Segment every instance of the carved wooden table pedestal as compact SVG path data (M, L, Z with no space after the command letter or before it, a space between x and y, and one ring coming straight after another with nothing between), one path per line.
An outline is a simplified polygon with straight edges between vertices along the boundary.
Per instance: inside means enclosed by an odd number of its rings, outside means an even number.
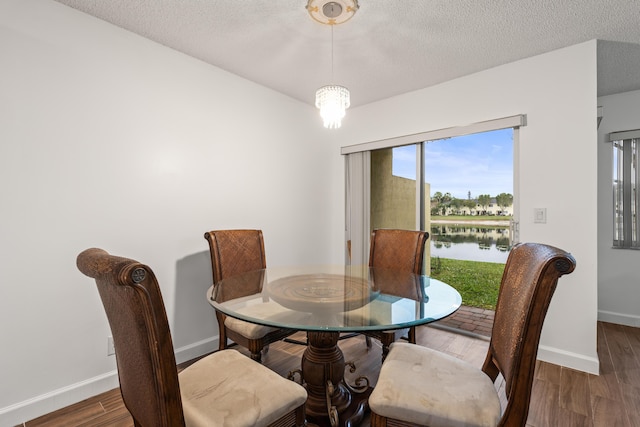
M301 374L308 393L306 411L309 421L320 426L345 426L358 425L368 408L367 401L371 388L367 379L362 377L358 379L358 385L349 385L344 380L344 372L346 367L350 368L351 372L355 371L355 366L351 363L345 363L344 356L337 344L339 339L339 332L327 332L308 331L308 346L303 355L301 364L302 370Z

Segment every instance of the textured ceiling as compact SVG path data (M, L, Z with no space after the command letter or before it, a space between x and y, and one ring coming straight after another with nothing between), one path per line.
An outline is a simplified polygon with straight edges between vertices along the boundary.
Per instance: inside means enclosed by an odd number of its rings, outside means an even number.
M351 91L352 107L429 86L513 61L594 39L602 40L598 46L598 95L605 95L640 89L640 0L360 0L360 9L350 21L334 27L334 77L332 82L331 57L331 27L316 22L306 13L306 0L55 0L62 3L304 102L313 103L316 88L331 83L346 85Z

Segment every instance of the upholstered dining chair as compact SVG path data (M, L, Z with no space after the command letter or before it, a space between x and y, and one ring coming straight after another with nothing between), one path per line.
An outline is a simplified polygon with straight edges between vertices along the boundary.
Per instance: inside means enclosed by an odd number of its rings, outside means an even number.
M122 398L137 427L215 426L305 426L305 412L306 390L298 384L283 377L234 350L224 350L213 353L197 361L178 373L170 331L162 296L153 271L147 266L131 259L111 255L101 249L92 248L84 251L77 256L77 266L81 272L95 280L110 326L113 337Z
M370 246L369 267L393 270L404 272L410 272L414 274L423 274L423 261L425 244L429 236L429 232L398 229L377 229L372 232ZM384 360L389 350L389 345L398 339L404 330L391 330L387 331L375 331L365 332L365 336L377 339L382 343L382 360ZM410 327L407 339L410 343L416 344L415 327ZM396 291L402 294L415 291L415 289L399 290ZM366 345L371 346L368 340Z
M233 230L216 230L207 232L203 235L209 244L213 279L214 285L227 277L255 270L266 269L266 261L263 234L261 230L235 229ZM229 348L229 340L248 349L252 358L260 363L263 350L268 352L268 344L284 339L297 331L289 329L280 329L251 323L229 317L216 310L216 314L219 330L219 349Z
M372 427L393 426L525 426L527 419L539 341L544 319L559 278L574 271L576 262L572 255L555 247L534 243L523 243L513 247L508 257L500 286L492 333L486 358L481 369L462 360L428 348L399 342L393 344L380 372L379 379L369 399Z

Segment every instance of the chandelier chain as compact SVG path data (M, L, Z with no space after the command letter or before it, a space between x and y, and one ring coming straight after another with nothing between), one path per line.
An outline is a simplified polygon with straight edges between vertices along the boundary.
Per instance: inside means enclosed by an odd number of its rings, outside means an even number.
M334 25L331 25L331 79L332 85L335 80L334 79Z

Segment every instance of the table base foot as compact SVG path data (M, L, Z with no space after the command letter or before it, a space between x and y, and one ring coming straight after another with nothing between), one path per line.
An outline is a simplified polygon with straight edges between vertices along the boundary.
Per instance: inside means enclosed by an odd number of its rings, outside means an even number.
M356 427L360 425L366 416L369 410L368 399L372 389L370 389L364 392L352 395L352 399L350 405L339 414L339 418L338 427ZM309 426L326 427L332 427L329 417L325 414L317 416L307 413L307 418Z

